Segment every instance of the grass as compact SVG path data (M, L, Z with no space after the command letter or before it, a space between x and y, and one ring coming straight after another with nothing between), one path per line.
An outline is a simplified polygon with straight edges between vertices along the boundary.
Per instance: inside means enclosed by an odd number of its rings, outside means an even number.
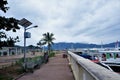
M49 55L49 57L54 57L55 56L55 52L51 52Z
M44 57L42 56L37 56L35 57L25 59L28 61L26 62L35 62L40 59Z
M14 64L10 64L12 65L8 67L2 67L4 68L0 69L0 80L12 80L19 76L20 74L24 73L24 71L22 65L22 64L24 60L22 57L21 59ZM43 58L43 56L35 56L37 57L30 58L26 58L27 61L33 61L34 62L41 58L42 60ZM55 56L55 52L51 52L49 55L49 57L54 57Z
M3 67L5 68L0 69L0 80L12 80L18 76L23 73L23 70L21 66L17 64L13 65L12 65L8 67Z
M24 73L24 68L23 70L22 64L24 59L22 57L20 60L19 58L19 62L18 60L15 64L11 64L11 66L7 67L2 67L4 68L0 69L0 80L12 80L19 76L20 75ZM42 57L40 56L36 56L38 57L28 58L27 57L27 61L35 61L40 58Z
M10 76L5 77L7 76L2 74L3 75L1 75L0 73L0 80L12 80L14 79Z

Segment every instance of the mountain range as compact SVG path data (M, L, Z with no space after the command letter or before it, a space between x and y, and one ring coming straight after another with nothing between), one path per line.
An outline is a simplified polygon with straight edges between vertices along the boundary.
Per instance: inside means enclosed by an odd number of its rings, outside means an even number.
M118 46L119 48L120 42L115 42L107 44L100 45L96 44L80 43L66 42L57 42L59 43L55 43L52 45L52 49L55 50L60 50L71 49L84 48L102 48L100 47L107 48L115 48L117 43ZM37 46L30 45L26 47L30 47L34 48ZM44 49L47 49L46 45L45 47L44 45ZM16 45L18 47L22 47L24 46L20 46Z
M60 43L55 43L52 45L52 49L57 50L71 49L84 48L101 48L101 47L105 48L109 47L113 48L117 45L116 44L120 45L120 42L115 43L117 42L115 42L107 44L101 45L95 44L81 43L74 43L70 42L72 43L64 42L58 42Z

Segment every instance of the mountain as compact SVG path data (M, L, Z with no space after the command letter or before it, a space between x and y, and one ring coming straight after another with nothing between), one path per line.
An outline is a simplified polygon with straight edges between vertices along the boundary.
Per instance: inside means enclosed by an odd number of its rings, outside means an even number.
M84 48L101 48L101 45L93 44L83 43L79 43L65 42L58 42L60 43L55 43L52 45L52 49L55 50L60 50L71 49ZM116 42L111 43L102 45L103 48L108 48L109 47L114 48L116 44ZM30 45L25 47L34 47L34 48L37 46ZM16 45L16 47L20 47L25 48L22 46ZM47 48L45 45L44 47L45 51ZM120 42L117 42L118 45L120 45Z
M71 49L84 48L101 48L101 45L94 44L82 43L74 43L70 42L72 43L62 42L58 42L60 43L54 43L54 45L52 45L52 49L57 50ZM117 42L115 42L111 43L102 45L103 48L110 47L115 47L116 43ZM117 43L120 45L120 42Z

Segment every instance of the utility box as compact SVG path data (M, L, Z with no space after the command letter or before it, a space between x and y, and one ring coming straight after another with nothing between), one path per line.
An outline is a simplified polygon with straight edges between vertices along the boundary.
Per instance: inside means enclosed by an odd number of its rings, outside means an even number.
M29 32L25 32L24 36L26 37L24 38L31 38L31 33Z

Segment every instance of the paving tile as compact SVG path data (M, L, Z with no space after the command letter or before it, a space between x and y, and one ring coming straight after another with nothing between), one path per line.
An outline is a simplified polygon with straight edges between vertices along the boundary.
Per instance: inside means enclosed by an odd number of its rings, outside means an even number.
M67 58L63 58L62 56L62 52L61 54L58 54L54 57L50 58L48 63L47 64L43 64L41 68L37 70L34 71L34 73L31 73L27 74L17 80L74 80L74 78L70 68L68 64L68 62Z

